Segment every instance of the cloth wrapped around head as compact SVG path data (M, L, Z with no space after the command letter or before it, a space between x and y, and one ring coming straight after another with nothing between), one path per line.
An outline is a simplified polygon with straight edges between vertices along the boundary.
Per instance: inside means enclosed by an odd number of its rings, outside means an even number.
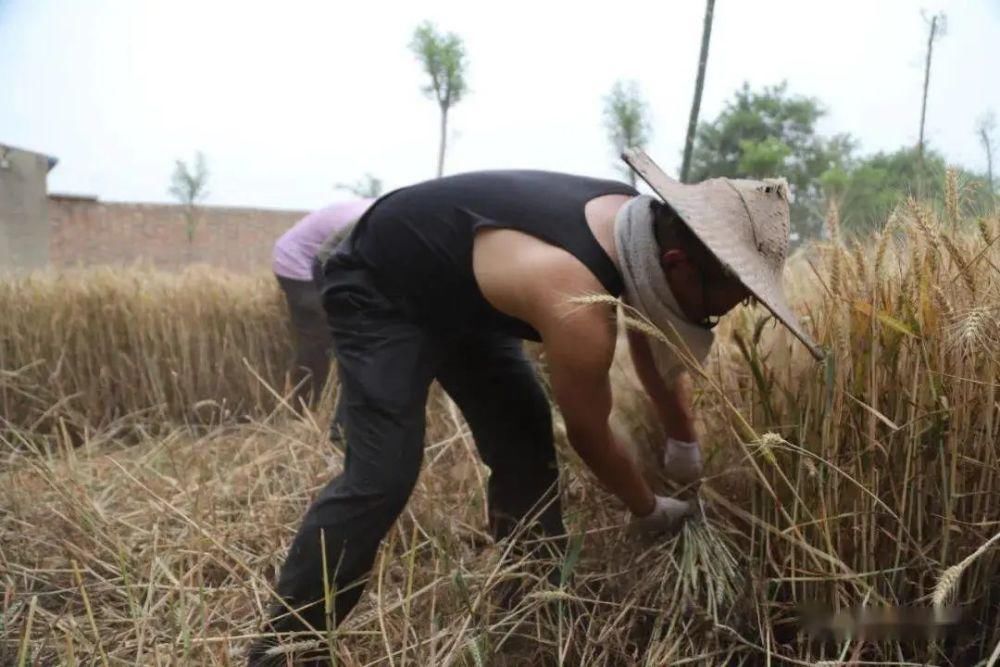
M697 363L702 363L710 351L714 338L712 331L692 323L685 318L665 278L660 262L660 252L655 233L654 198L642 194L630 200L620 208L615 221L614 234L625 291L626 304L634 308L665 334L673 346L650 339L651 350L658 370L665 379L672 380L685 368L685 358Z

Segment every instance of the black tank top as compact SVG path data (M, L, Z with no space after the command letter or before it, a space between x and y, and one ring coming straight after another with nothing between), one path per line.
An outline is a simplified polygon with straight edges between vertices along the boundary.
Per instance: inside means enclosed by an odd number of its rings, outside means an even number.
M367 268L387 296L405 301L406 310L432 329L455 333L487 329L537 341L539 335L526 323L496 311L483 297L473 274L473 243L476 230L485 227L508 228L524 232L565 250L581 261L614 297L623 293L623 282L615 266L591 232L583 212L587 201L608 194L637 195L636 189L619 182L541 171L485 171L454 175L396 190L379 199L359 221L348 240L337 249L336 260Z

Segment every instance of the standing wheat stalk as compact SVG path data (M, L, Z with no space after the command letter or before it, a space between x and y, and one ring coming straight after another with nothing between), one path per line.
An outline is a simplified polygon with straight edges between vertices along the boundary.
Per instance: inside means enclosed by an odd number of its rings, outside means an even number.
M852 252L855 262L855 267L859 284L865 289L868 285L868 273L867 269L868 259L866 256L864 247L859 241L855 240L852 246Z
M958 188L957 173L955 169L948 168L946 175L945 202L948 218L952 229L956 229L958 225Z
M831 280L831 291L836 298L840 298L843 294L843 283L842 260L843 250L841 241L839 211L836 201L830 198L828 205L826 223L832 247L831 266L830 272Z
M956 245L948 234L941 234L941 240L946 250L957 267L960 275L972 295L976 295L976 288L974 272L962 252L960 248Z
M914 221L923 243L923 263L933 271L936 267L936 259L939 236L932 223L930 211L922 204L911 198L908 203Z
M846 362L849 358L850 352L850 334L851 320L849 307L844 263L847 256L847 252L842 242L840 225L839 208L835 200L831 198L828 204L826 222L832 245L831 268L830 278L831 284L831 290L835 298L833 303L834 315L832 319L834 330L834 342L840 358Z
M989 219L985 216L980 216L977 220L977 224L980 234L987 245L992 244L992 236Z

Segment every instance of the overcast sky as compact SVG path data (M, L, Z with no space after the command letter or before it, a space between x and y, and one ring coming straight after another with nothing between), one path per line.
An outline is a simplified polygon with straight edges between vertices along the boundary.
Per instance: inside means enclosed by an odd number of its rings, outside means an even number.
M538 168L614 177L614 159L602 123L602 99L616 78L636 79L649 103L655 132L649 152L669 173L677 172L691 100L704 10L704 0L596 3L510 0L500 3L442 0L317 1L187 0L0 0L0 142L45 152L60 159L50 176L50 191L95 194L106 200L164 201L174 159L204 151L211 171L209 203L307 209L347 197L332 186L372 172L390 188L434 177L439 111L420 91L425 76L407 47L414 27L426 18L464 38L469 60L469 95L454 110L446 172L493 168ZM1000 0L869 0L830 2L795 0L718 0L701 118L713 118L742 81L757 87L786 80L792 92L818 97L829 111L820 128L825 132L851 132L867 153L916 143L927 29L920 8L948 13L947 33L935 46L927 125L929 142L951 162L983 171L986 161L974 133L975 122L988 108L1000 113Z

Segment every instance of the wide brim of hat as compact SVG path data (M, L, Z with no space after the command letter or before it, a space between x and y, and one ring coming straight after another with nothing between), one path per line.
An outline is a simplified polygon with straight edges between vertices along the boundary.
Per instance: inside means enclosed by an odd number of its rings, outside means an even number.
M727 219L745 219L748 214L736 191L722 179L714 179L695 184L683 184L669 177L640 149L626 149L621 157L674 211L699 239L784 326L803 343L816 359L822 359L824 355L822 350L805 330L788 304L782 285L782 275L771 268L765 259L750 242L723 222Z

